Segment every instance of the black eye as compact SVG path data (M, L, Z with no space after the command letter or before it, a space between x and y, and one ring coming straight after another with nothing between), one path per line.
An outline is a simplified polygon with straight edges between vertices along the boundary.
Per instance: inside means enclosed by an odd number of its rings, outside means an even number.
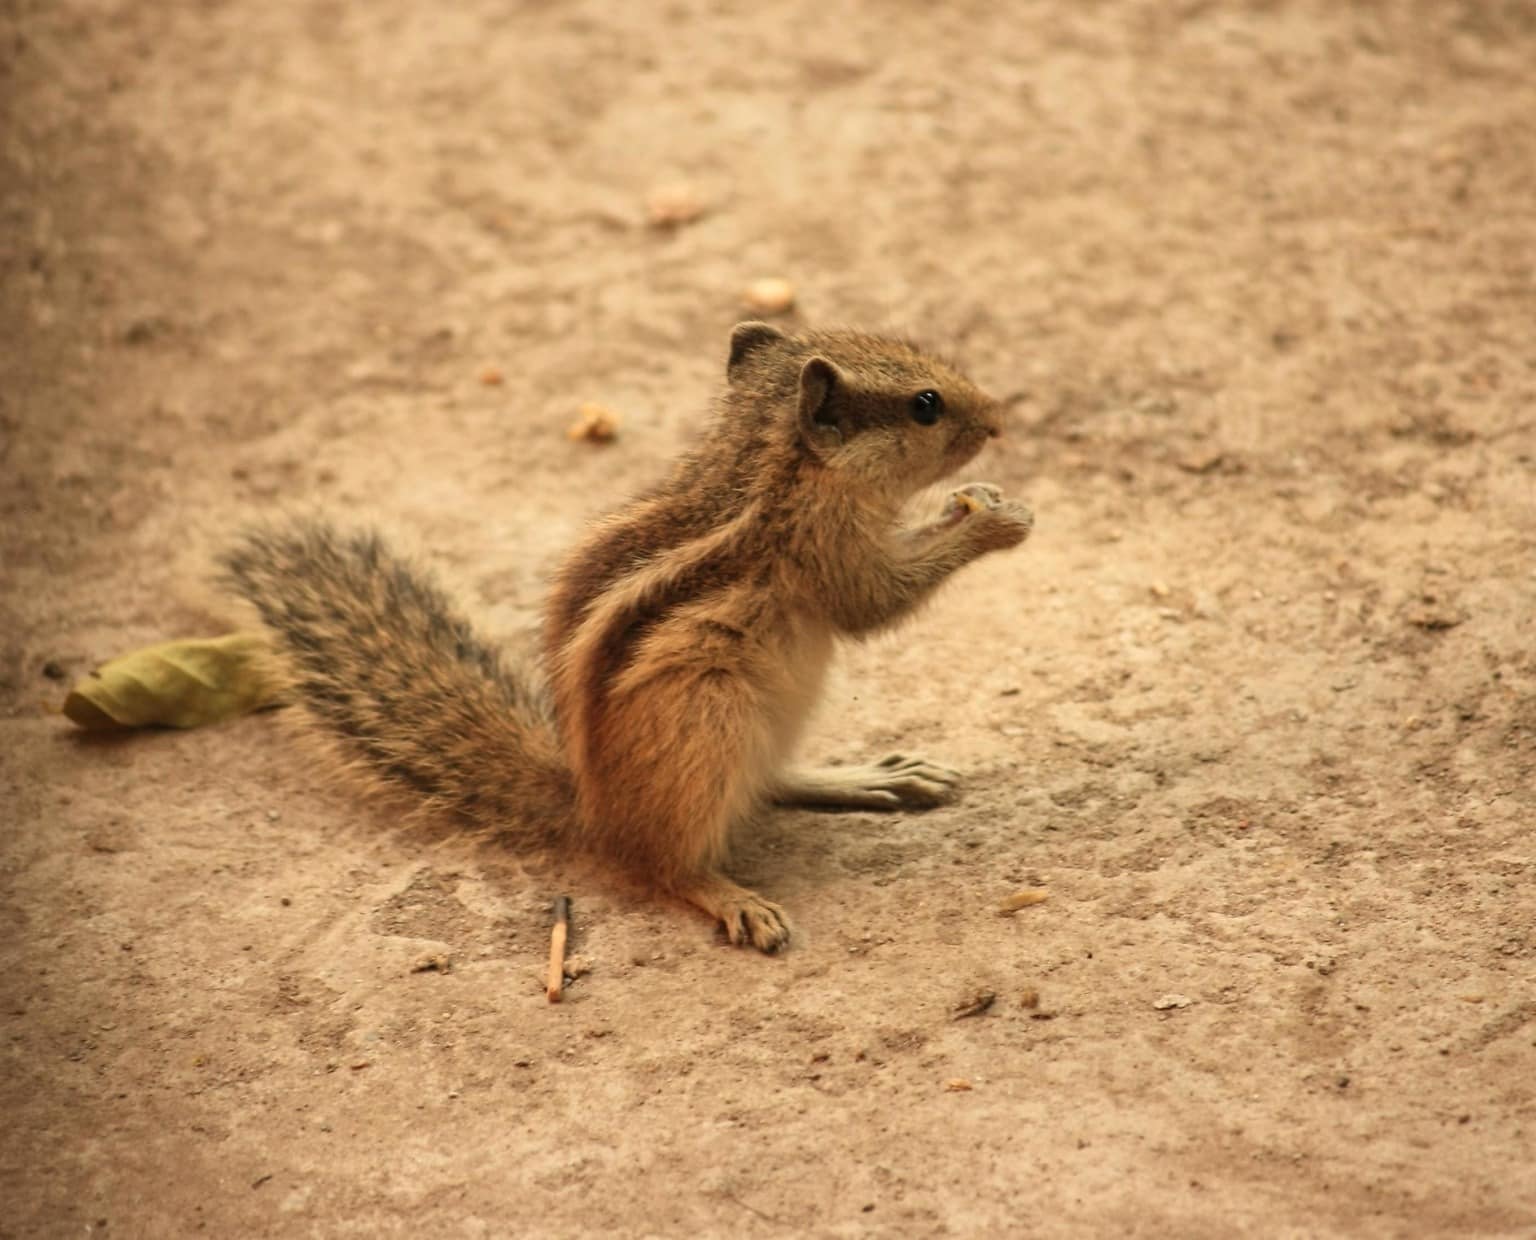
M912 398L912 417L918 423L925 426L930 426L936 423L944 408L944 404L940 394L932 390L923 390Z

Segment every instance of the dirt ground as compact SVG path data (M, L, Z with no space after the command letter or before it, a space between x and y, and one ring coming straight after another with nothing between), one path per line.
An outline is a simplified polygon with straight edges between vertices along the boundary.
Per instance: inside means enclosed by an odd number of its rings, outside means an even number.
M1536 8L1522 0L1413 3L657 4L4 0L0 5L0 464L3 1122L3 1235L1536 1236ZM700 424L747 281L771 274L798 284L797 323L904 330L951 352L1011 406L1012 430L973 470L1035 506L1032 543L966 570L918 623L845 657L806 756L851 762L902 747L965 769L965 800L925 815L775 813L742 849L737 872L792 911L800 940L780 959L727 947L697 914L560 857L520 856L358 798L269 714L194 733L83 741L56 713L70 679L125 648L219 629L203 586L214 550L249 517L293 508L382 523L418 549L501 636L534 624L544 579L584 521L654 477ZM568 891L588 972L554 1008L540 991L550 899ZM679 180L698 187L709 214L670 233L646 226L645 195ZM622 411L623 438L601 449L562 433L583 400ZM1049 900L1006 919L994 903L1023 885L1046 886ZM954 1017L976 990L998 995L987 1013Z

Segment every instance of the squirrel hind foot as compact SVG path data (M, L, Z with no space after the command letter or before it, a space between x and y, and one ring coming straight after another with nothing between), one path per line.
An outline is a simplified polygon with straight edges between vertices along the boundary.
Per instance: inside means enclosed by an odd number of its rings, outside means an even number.
M893 753L872 764L786 772L773 794L779 804L830 810L922 810L949 804L959 796L961 777L958 771L920 758Z
M776 954L790 943L791 933L787 914L782 908L719 874L707 874L675 886L675 893L721 923L731 945L749 944L768 954Z

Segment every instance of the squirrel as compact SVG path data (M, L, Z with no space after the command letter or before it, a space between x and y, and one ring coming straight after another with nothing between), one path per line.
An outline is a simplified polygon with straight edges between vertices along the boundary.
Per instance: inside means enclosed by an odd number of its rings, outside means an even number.
M534 843L561 840L600 854L719 920L730 940L775 953L791 938L785 910L724 876L729 841L771 803L864 809L924 808L952 800L960 776L939 764L895 754L867 765L801 771L787 762L821 688L836 639L864 638L909 616L952 572L988 552L1016 546L1031 533L1033 514L992 485L975 483L952 492L936 520L912 529L899 523L904 505L969 462L1002 428L1001 406L950 365L901 340L843 330L789 335L764 322L747 322L732 331L723 388L710 427L663 481L598 523L559 568L543 614L543 658L518 658L478 637L435 583L368 532L345 533L318 519L250 530L221 557L225 580L260 612L289 692L359 766L436 804Z

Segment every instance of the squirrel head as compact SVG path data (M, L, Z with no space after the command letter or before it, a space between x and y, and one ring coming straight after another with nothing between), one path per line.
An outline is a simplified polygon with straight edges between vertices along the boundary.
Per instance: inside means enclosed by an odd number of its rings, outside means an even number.
M837 474L849 484L900 503L966 465L1002 428L1001 406L950 365L901 340L849 331L813 332L791 337L766 322L740 323L732 332L727 374L732 393L748 399L741 403L776 422L774 438L815 468Z

